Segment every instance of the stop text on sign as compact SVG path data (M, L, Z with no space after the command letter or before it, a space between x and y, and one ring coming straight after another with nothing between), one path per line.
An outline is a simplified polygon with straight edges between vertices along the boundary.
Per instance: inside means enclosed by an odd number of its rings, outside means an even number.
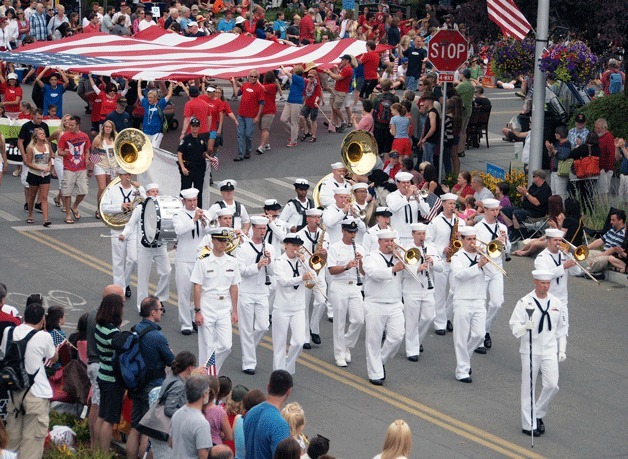
M462 56L466 56L467 50L467 45L463 43L433 43L429 51L430 51L429 58L432 59L457 59Z

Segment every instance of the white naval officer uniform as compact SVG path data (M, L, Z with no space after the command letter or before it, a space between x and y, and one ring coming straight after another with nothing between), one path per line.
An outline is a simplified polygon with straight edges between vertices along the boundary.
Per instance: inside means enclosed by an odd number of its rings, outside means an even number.
M198 327L199 364L204 366L215 350L216 371L219 373L222 365L231 351L232 345L232 325L231 321L232 307L232 299L230 295L230 287L239 285L241 278L237 260L233 257L226 254L217 258L212 251L207 257L196 260L190 279L192 283L201 286L201 311L204 321L203 325Z

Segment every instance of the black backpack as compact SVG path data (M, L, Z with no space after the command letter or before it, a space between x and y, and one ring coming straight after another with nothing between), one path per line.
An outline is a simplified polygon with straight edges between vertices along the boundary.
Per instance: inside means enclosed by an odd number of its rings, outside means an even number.
M391 111L391 106L393 105L395 96L389 93L384 93L386 94L381 95L377 101L377 104L374 110L374 120L379 124L389 124L392 116Z
M35 376L39 370L32 375L28 373L25 367L25 354L27 345L30 340L39 330L33 330L20 340L16 341L13 340L13 333L16 327L12 327L8 331L6 351L3 361L1 362L0 379L0 384L7 392L18 392L24 390L28 391L33 384Z

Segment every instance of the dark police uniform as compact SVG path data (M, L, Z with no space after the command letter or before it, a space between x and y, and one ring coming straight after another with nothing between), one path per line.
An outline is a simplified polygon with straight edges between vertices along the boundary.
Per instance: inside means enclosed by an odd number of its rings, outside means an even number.
M199 135L195 137L191 134L187 134L181 141L176 153L181 153L184 166L188 169L189 173L186 177L180 170L181 176L181 189L194 188L199 189L198 202L197 206L202 209L202 202L203 186L206 169L206 160L204 155L207 151L207 141L203 136Z

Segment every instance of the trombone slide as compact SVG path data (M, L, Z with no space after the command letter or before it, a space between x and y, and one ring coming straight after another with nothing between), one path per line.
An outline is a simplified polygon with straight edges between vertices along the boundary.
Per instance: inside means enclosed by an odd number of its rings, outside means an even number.
M600 285L600 282L583 266L580 263L570 252L560 249L559 250L564 253L567 258L575 263L583 272L586 275L591 279L595 281L597 285Z

